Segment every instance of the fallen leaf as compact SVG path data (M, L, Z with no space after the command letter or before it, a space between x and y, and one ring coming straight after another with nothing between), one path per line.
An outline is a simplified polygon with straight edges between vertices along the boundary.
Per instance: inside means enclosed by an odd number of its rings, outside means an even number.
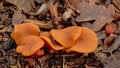
M32 9L32 3L35 1L33 0L5 0L8 2L16 6L18 6L16 7L20 10L23 10L25 12L30 12Z
M23 21L27 18L26 17L25 15L20 12L22 11L15 11L13 16L12 19L12 25L23 23L21 22Z
M111 55L110 56L105 58L102 62L104 66L104 68L119 68L120 66L120 52L118 50L117 52Z
M72 9L76 11L77 11L77 7L76 9L77 5L83 0L65 0L66 4Z
M113 20L113 19L109 17L103 18L105 17L101 17L97 19L96 20L92 25L91 29L95 31L98 31L102 29L105 24L108 24L112 22Z
M105 31L99 31L98 33L97 31L97 36L99 40L103 39L107 37Z
M80 23L82 24L82 27L86 27L91 28L92 24L89 22Z
M80 15L77 16L76 19L77 22L81 22L86 21L95 20L95 21L92 25L94 31L100 31L98 30L102 29L103 26L107 23L111 23L113 21L113 17L115 14L114 6L113 5L109 5L107 9L105 6L101 5L97 5L93 2L87 2L84 0L78 4L76 4L76 8L79 10L80 14Z

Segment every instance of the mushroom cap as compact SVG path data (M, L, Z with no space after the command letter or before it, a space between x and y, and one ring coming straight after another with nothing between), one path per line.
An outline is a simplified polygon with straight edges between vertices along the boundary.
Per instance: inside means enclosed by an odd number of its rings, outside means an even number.
M82 29L80 28L82 27L74 26L70 26L72 27L63 28L65 29L56 30L54 29L50 31L51 34L53 38L54 39L58 42L63 46L66 48L68 48L72 46L81 34Z
M77 40L73 46L65 50L68 52L73 51L81 53L91 53L92 52L97 48L98 44L98 39L95 32L94 32L88 28L84 27L80 27L82 28L82 32L80 36Z
M35 36L31 35L32 36L28 36L23 39L20 44L20 46L17 46L16 50L18 53L22 53L22 55L27 56L29 56L33 54L41 48L43 47L44 43L44 42L39 36Z
M43 32L39 35L42 36L44 36L50 38L51 34L48 32Z
M50 38L44 36L40 36L40 38L42 38L45 42L49 48L51 48L55 50L61 50L65 47L58 45L60 44L53 44L51 40L50 39Z
M14 26L14 30L11 34L11 37L15 40L18 45L19 45L19 44L23 39L25 37L31 35L39 35L40 31L39 27L38 26L34 24L29 22L30 23L25 23L19 24Z

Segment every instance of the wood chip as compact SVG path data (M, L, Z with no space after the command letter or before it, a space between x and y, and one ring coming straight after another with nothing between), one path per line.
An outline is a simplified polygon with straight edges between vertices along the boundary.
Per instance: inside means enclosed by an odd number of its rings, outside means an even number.
M112 45L107 48L108 49L103 50L103 52L112 52L120 47L120 34L115 40Z
M112 0L112 2L119 10L120 12L120 0Z
M1 42L3 38L2 39L2 35L0 35L0 42Z
M44 57L38 58L39 61L44 62L53 56L53 54L48 54L46 55L42 56Z

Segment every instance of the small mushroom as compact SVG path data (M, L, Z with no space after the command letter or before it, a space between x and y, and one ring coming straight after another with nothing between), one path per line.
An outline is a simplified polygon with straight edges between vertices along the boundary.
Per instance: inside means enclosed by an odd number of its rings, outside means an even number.
M45 41L45 45L46 43L47 45L51 50L51 48L55 50L61 50L65 47L58 45L60 44L53 44L51 40L50 39L50 38L44 36L40 36L40 38L41 38Z
M82 27L74 26L70 26L72 27L63 28L65 29L56 30L54 29L50 31L51 34L53 38L54 39L58 42L63 46L66 48L68 48L72 46L73 44L74 46L74 44L81 34L82 29L80 28Z
M96 49L98 45L98 39L95 32L94 32L88 28L84 27L81 27L82 29L81 35L80 36L77 40L73 46L65 50L68 52L73 51L81 53L90 53L94 51Z
M36 58L38 58L44 55L44 49L39 49L41 50L36 51L34 55L35 55Z
M20 44L20 43L24 38L25 37L30 35L34 35L38 36L40 32L40 30L38 26L32 23L28 22L28 23L19 24L14 26L14 30L11 34L11 37L15 40L18 45Z
M20 46L17 46L16 50L18 53L22 53L23 56L29 56L33 54L41 48L43 47L44 43L44 42L39 36L35 36L31 35L32 36L28 36L24 38L20 44Z

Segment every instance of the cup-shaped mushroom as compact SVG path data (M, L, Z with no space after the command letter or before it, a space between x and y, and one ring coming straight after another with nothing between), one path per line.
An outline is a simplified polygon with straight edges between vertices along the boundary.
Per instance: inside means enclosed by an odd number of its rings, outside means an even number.
M58 44L51 43L53 42L50 40L50 38L44 36L40 36L40 38L42 38L45 42L45 43L48 47L49 48L55 50L62 50L64 47Z
M35 36L31 35L33 36L28 36L23 39L20 44L20 46L18 46L17 45L16 52L20 53L24 56L28 56L32 55L37 51L44 46L44 42L39 36Z
M81 31L82 31L81 27L75 26L70 26L72 27L68 27L63 29L56 30L54 29L50 31L52 32L50 32L53 38L54 39L59 43L66 48L68 48L72 46L79 37L81 35Z
M68 52L73 51L81 53L91 53L92 52L97 48L98 44L98 39L95 32L94 32L88 28L84 27L82 27L82 31L80 36L77 40L73 46L65 50Z
M23 24L18 24L14 26L14 29L12 33L11 32L11 37L15 40L18 45L20 44L20 43L23 39L24 38L27 36L31 35L35 35L38 36L40 32L40 30L38 26L32 23L21 23Z
M51 34L48 32L42 32L41 31L40 36L44 36L50 38Z

